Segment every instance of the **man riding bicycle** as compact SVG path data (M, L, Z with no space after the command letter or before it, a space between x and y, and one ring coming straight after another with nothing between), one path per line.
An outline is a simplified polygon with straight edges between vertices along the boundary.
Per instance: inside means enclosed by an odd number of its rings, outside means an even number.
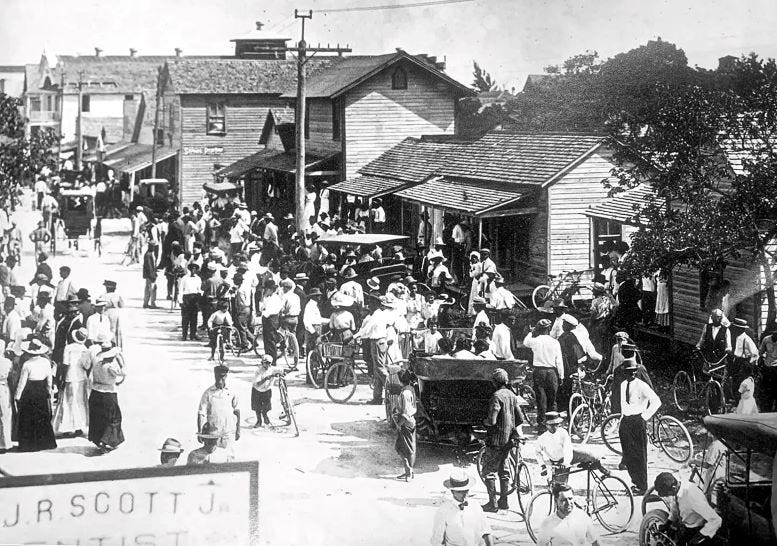
M220 300L217 306L217 310L210 315L207 324L209 335L211 352L209 360L213 360L214 358L218 333L222 332L222 338L228 339L230 329L233 325L232 317L228 310L230 303L226 300Z

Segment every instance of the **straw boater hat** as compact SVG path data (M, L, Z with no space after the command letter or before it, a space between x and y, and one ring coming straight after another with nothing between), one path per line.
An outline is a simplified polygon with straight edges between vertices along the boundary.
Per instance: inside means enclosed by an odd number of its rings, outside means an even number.
M349 307L353 305L355 301L352 297L348 295L338 291L331 298L330 302L333 307Z
M370 277L366 282L367 286L371 289L375 290L379 290L380 288L380 282L378 278L376 277Z
M33 338L33 339L27 342L23 342L21 346L22 350L26 353L34 355L41 355L47 353L50 349L38 339Z
M105 360L115 358L120 352L118 347L114 347L112 341L104 341L101 345L101 352L96 356L101 360Z
M747 329L749 328L749 324L748 323L745 319L741 318L736 318L731 321L731 328L735 327L743 329Z
M308 298L310 298L318 296L323 296L323 295L320 289L316 287L313 287L307 295Z
M556 411L547 411L546 414L546 424L555 424L557 425L563 422L562 414Z
M209 423L205 423L202 428L201 432L197 434L198 439L204 440L205 439L220 439L225 435L217 433L216 426Z
M624 371L637 370L638 366L637 361L635 357L630 357L625 359L621 365L621 366Z
M178 454L183 453L184 449L179 441L173 438L167 438L164 442L161 448L158 449L158 451L166 453L174 453Z
M563 314L561 317L562 320L567 323L575 327L579 325L579 321L573 316L568 314Z
M348 267L343 274L343 278L346 279L352 279L357 277L358 276L354 270L355 269Z
M105 299L101 297L98 297L94 303L94 306L97 307L103 307L107 305L107 303Z
M468 491L470 488L470 481L469 477L464 469L456 468L451 473L448 479L444 481L444 487L453 491Z
M84 343L88 336L88 331L85 327L81 327L72 332L71 337L72 335L72 340L76 343Z

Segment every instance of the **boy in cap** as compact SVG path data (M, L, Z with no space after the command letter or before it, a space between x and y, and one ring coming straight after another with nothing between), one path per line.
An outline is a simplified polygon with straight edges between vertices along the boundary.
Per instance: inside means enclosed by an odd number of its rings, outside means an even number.
M276 370L272 369L273 360L272 356L266 354L262 356L253 381L253 385L251 393L251 409L256 413L256 422L253 428L258 428L264 425L272 426L268 414L272 407L271 401L272 395L272 387L276 377Z

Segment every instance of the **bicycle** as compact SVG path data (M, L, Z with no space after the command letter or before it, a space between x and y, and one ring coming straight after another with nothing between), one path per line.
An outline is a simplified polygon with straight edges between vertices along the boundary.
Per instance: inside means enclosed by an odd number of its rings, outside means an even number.
M538 310L543 311L547 309L547 305L551 303L559 300L563 301L573 308L582 309L593 300L593 293L589 287L581 284L581 278L585 271L576 271L563 272L559 275L547 275L548 279L548 284L543 284L536 286L532 293L531 298L533 306Z
M330 359L337 350L331 348L340 345L331 343L332 331L318 337L315 347L311 348L308 352L306 359L306 368L307 382L317 389L323 388L326 374L330 365Z
M286 370L284 371L280 371L275 374L278 379L279 394L281 405L284 411L284 413L279 417L286 422L286 426L293 426L295 431L294 437L299 437L300 434L293 407L293 404L289 396L285 376L290 370Z
M677 419L668 415L656 415L651 418L651 426L648 430L648 439L651 444L660 448L673 461L681 464L690 460L693 456L694 447L692 439L686 427ZM602 440L609 449L622 456L622 451L619 434L619 429L621 417L621 413L615 413L606 418L601 425L600 432Z
M525 519L529 502L533 495L534 489L530 472L528 466L522 457L521 446L526 443L526 439L521 439L518 443L512 447L508 456L508 467L510 471L511 480L508 495L516 492L521 513ZM483 483L486 484L486 477L483 472L483 468L482 463L485 452L486 446L483 444L477 453L475 461L478 475ZM481 437L485 436L485 431L475 430L473 432L476 437Z
M359 344L354 341L345 344L329 343L331 353L329 357L331 362L324 377L324 387L329 398L336 403L347 403L353 396L360 381L360 377L370 379L367 383L372 389L374 382L374 374L370 374L365 361L362 356ZM388 367L394 367L409 362L403 358L392 362L389 357ZM393 340L389 340L388 345L391 346ZM390 414L387 403L386 412Z
M690 374L684 370L678 371L673 380L673 399L676 407L685 413L690 409L691 401L697 397L697 393L703 393L707 412L708 415L721 414L726 412L726 397L724 393L724 384L730 389L730 379L726 368L728 355L724 355L720 360L713 362L708 361L700 349L696 349L693 353L693 358L689 361ZM701 373L709 377L705 380L696 378L696 367L701 367Z
M594 516L604 528L613 533L624 532L631 521L634 511L634 501L632 492L626 483L621 479L615 476L607 475L600 476L597 470L592 463L580 463L575 470L561 467L553 472L548 479L548 489L535 494L530 500L526 514L525 520L528 532L533 541L537 542L536 532L544 520L556 511L555 503L552 493L552 487L555 481L566 481L569 475L581 472L587 472L585 506L579 506L590 516ZM542 472L543 477L548 474L547 469Z
M215 350L215 355L219 364L223 364L226 350L229 350L237 358L240 354L241 347L239 333L235 327L223 325L212 327L211 332L216 331ZM227 333L225 336L225 330Z
M296 337L296 333L281 327L276 330L277 336L276 341L276 363L281 362L287 367L292 370L297 370L299 362L299 345ZM255 354L258 356L264 355L264 331L261 323L261 319L259 319L253 330L246 330L247 338Z
M611 412L611 399L608 391L612 376L608 376L605 380L585 381L575 374L580 385L580 392L575 394L570 398L569 407L571 411L569 421L569 434L573 443L585 444L595 428L601 425ZM578 401L573 411L573 399Z

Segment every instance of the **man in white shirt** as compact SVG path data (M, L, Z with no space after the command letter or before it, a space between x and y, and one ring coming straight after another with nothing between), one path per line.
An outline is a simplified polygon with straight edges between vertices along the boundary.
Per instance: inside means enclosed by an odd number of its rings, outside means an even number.
M552 491L555 501L556 510L542 522L537 532L537 546L599 546L600 537L591 518L581 509L576 507L574 492L568 484L556 483L552 486Z
M512 318L505 310L496 314L496 324L493 331L491 342L491 350L497 359L502 360L513 360L514 356L512 352L511 343L511 332L509 324L512 322Z
M536 452L540 462L551 469L561 467L566 468L579 463L587 463L607 476L610 472L604 468L597 457L582 449L575 449L570 436L566 429L560 426L563 422L560 412L550 411L546 413L547 430L537 438L536 447Z
M187 341L187 333L190 340L199 340L196 334L197 328L200 296L202 292L202 282L199 273L200 267L195 263L189 263L188 268L191 275L181 278L180 283L181 305L182 329L182 340Z
M624 371L628 373L628 378L620 386L621 408L622 419L620 423L619 434L623 452L622 464L626 467L633 483L632 492L636 495L644 495L647 489L647 443L646 424L653 416L661 405L661 401L657 394L644 382L636 377L638 366L635 357L629 357L621 366Z
M761 369L762 376L761 387L761 398L758 402L758 406L762 412L771 412L777 410L777 332L765 336L762 340L759 349L759 354L764 357L763 365Z
M301 304L300 297L294 291L295 283L289 279L284 279L280 282L282 306L279 316L280 326L291 332L295 332L301 311Z
M730 332L728 328L729 324L723 313L720 309L716 309L711 312L708 322L703 329L699 340L696 347L704 353L706 359L712 362L718 361L726 355L731 353L732 349Z
M380 308L375 310L371 315L369 320L365 320L360 330L355 334L354 339L358 342L364 339L370 340L370 356L374 375L373 392L373 399L367 403L373 405L379 405L383 403L383 388L388 375L388 355L387 328L394 325L397 318L393 299L383 295L380 299Z
M747 367L748 363L755 365L758 360L758 349L755 343L749 334L749 327L747 321L742 318L736 318L731 321L730 330L733 353L733 359L729 372L732 378L735 401L739 401L741 395L738 389L740 385L747 375L744 371Z
M516 306L516 298L511 292L504 287L505 280L501 275L497 274L494 279L495 289L490 294L490 303L493 308L497 310L507 309L508 310Z
M274 218L272 214L268 212L265 215L266 222L263 237L265 244L273 245L278 246L278 230L277 226L274 222Z
M532 350L533 356L533 375L534 389L537 396L537 429L540 434L545 431L545 417L548 410L556 410L556 397L559 384L564 377L564 369L560 343L549 335L551 324L548 319L541 319L532 331L523 340L523 345Z
M100 340L105 339L113 339L113 334L109 318L105 314L106 301L99 297L94 304L95 313L88 317L86 321L86 326L88 333L87 340L92 343L96 343Z
M478 546L483 543L487 546L492 546L491 530L484 513L478 503L470 503L467 499L468 492L470 487L470 480L466 473L463 469L455 469L444 483L445 487L451 491L452 497L447 497L435 515L431 545L436 546Z
M710 505L701 490L696 486L685 481L678 481L674 475L668 472L662 472L656 478L654 484L657 494L663 498L669 500L670 514L668 519L659 529L664 532L674 531L675 542L680 545L691 545L698 546L710 543L722 525L722 518Z
M355 280L358 276L353 268L347 268L343 275L343 279L346 281L340 286L340 291L354 299L356 303L360 306L364 304L364 300L363 287Z
M55 290L54 303L55 318L58 319L64 312L67 306L67 302L76 296L76 290L70 278L71 268L68 266L61 266L59 272L61 279Z

